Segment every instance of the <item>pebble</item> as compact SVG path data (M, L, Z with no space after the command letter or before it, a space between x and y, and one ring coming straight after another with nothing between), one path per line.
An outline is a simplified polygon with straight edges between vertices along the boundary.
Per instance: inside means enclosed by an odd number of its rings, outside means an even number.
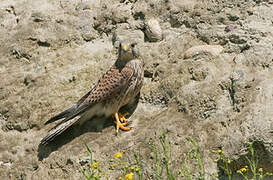
M159 22L155 19L152 19L148 20L145 24L145 33L150 42L154 42L161 41L162 39L162 32Z
M194 46L188 49L184 54L184 59L190 58L197 55L201 54L206 53L210 54L214 56L218 56L223 50L223 47L219 45L200 45L198 46Z
M115 33L114 31L113 37L113 41L115 45L113 46L118 47L119 43L120 42L126 40L131 40L138 43L143 43L144 41L144 33L140 30L126 30L118 29L118 31L117 29Z

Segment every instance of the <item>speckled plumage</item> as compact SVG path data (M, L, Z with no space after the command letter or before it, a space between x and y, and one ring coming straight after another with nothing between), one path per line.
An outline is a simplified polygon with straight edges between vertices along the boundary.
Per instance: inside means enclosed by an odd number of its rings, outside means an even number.
M100 115L110 116L118 112L120 108L126 105L133 103L140 90L143 83L144 74L143 69L143 64L138 54L138 47L135 43L124 42L120 44L119 50L119 54L118 58L115 63L99 80L96 85L75 104L71 106L71 107L52 118L47 121L46 124L50 123L59 119L63 119L48 135L41 140L41 144L45 144L53 139L64 131L69 127L74 124L78 122L83 122L90 119L95 116L102 116Z

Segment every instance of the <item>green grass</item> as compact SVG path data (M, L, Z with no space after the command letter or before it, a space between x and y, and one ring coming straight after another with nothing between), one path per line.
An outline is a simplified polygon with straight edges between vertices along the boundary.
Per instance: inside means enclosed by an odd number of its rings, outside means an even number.
M153 177L158 180L167 178L167 180L175 180L174 174L171 169L170 166L170 152L168 148L169 148L169 141L167 140L165 132L163 132L159 137L159 144L161 145L157 146L154 141L155 140L150 140L149 143L151 149L153 153L154 164L153 169Z
M254 151L253 145L252 143L248 143L248 147L250 155L250 158L246 157L247 161L248 161L248 165L238 170L237 173L241 175L246 180L250 179L250 174L253 176L251 178L254 180L258 180L256 179L262 180L266 177L269 176L273 176L273 173L269 173L269 172L264 173L263 169L261 168L258 169L258 157L256 153ZM248 172L249 170L250 172L249 174ZM250 166L250 170L249 168Z
M198 171L200 179L200 180L204 180L205 176L204 168L203 159L200 153L200 149L198 144L193 138L189 137L187 137L186 140L190 142L193 146L186 154L186 155L184 158L184 162L181 169L178 172L179 175L184 178L188 180L192 180L194 171L192 167L189 165L195 163L192 161L196 161L198 165L198 167L196 171Z
M185 153L183 161L178 167L173 167L175 166L171 158L170 150L171 146L170 142L167 137L165 132L162 132L158 138L149 140L148 146L151 151L151 159L145 159L140 152L135 152L133 157L129 156L126 151L118 152L109 160L108 167L101 168L99 161L93 158L92 152L86 143L84 143L88 154L88 164L81 170L84 178L90 180L109 179L109 175L106 174L106 170L112 170L120 172L121 176L117 179L122 180L143 180L146 176L151 177L156 180L169 180L184 179L189 180L196 179L200 180L213 179L218 179L217 175L221 170L224 174L230 180L236 173L246 180L250 179L257 180L257 179L262 180L268 176L273 176L273 173L265 172L262 168L258 168L258 157L254 150L252 142L248 144L249 157L246 157L247 163L241 169L237 170L232 169L232 160L227 157L224 152L220 149L212 151L218 156L214 163L217 163L218 171L214 173L205 175L205 168L200 148L196 140L190 137L186 137L186 140L193 146ZM146 167L151 168L150 171L145 170ZM176 171L173 169L179 169Z
M97 180L101 179L102 175L103 175L103 171L102 170L99 166L99 162L95 159L93 159L93 155L92 152L86 143L84 143L85 147L86 147L89 159L88 160L87 168L83 168L81 171L86 180Z

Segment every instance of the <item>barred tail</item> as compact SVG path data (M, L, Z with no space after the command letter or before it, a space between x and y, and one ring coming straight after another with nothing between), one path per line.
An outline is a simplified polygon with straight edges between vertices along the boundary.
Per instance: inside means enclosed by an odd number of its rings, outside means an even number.
M67 129L73 125L73 124L77 123L80 117L81 116L76 116L76 117L65 122L56 127L56 129L51 130L48 135L43 138L40 142L40 144L45 145L43 144L47 144L50 140L51 141L56 137L62 133Z
M47 121L46 120L45 125L60 119L69 117L73 112L76 108L77 107L74 103L73 105L64 111L51 118Z

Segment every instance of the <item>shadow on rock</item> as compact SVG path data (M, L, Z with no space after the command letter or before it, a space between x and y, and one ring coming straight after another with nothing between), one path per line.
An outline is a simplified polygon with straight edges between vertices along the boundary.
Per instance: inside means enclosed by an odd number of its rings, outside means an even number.
M81 125L78 124L68 128L68 129L61 134L59 135L51 141L50 141L46 144L42 144L40 143L38 147L38 157L39 161L43 160L43 159L48 157L51 153L57 150L74 139L75 138L80 136L88 132L98 132L105 128L113 125L113 119L111 118L94 118L94 120L92 120L88 121ZM102 127L98 127L95 122L99 122L97 121L104 122L105 122Z
M51 153L57 150L64 145L68 143L77 137L88 132L98 132L105 128L113 125L114 119L111 117L107 118L103 117L95 117L81 125L78 124L70 127L63 132L63 133L59 135L51 141L50 141L46 144L42 144L40 143L38 147L38 157L39 161L43 160L43 159L48 157ZM124 106L119 111L123 114L128 112L130 114L125 117L129 120L129 119L134 113L136 109L139 102L140 94L138 94L133 104Z

